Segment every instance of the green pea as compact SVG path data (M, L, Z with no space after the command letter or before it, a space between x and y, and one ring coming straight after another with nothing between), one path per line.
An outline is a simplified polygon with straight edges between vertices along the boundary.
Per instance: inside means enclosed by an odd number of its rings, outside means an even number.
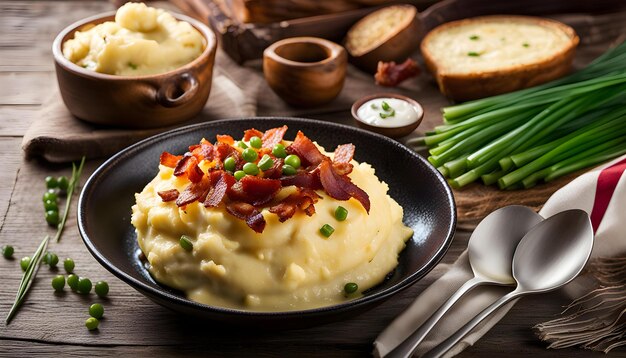
M180 246L186 251L192 251L193 249L193 244L188 236L184 235L182 235L179 241Z
M238 170L240 171L236 171L234 174L235 179L239 181L240 180L247 174L242 170Z
M49 252L47 252L43 255L42 259L42 263L47 264L48 264L49 256Z
M44 202L44 209L47 211L57 211L58 213L58 205L56 201L48 200Z
M297 155L291 154L292 155L288 155L285 159L285 164L288 165L292 166L294 169L298 169L301 165L301 161L299 157Z
M67 278L67 283L70 288L75 291L77 290L79 281L79 277L78 276L74 274L70 274Z
M4 257L8 259L12 257L14 252L14 248L13 247L9 245L6 245L2 247L2 254Z
M236 167L236 161L233 157L229 157L225 159L223 165L224 163L224 169L231 172L234 172Z
M66 192L69 186L69 181L67 177L65 176L59 176L57 180L59 189Z
M65 271L68 273L72 273L75 267L75 265L74 261L70 258L66 258L63 263Z
M44 202L49 201L54 201L56 202L58 198L56 193L48 191L43 195L43 200Z
M261 138L257 137L259 136L255 136L251 138L249 142L252 147L257 149L261 148L263 144Z
M25 256L27 257L23 257L20 261L20 266L23 271L26 271L29 265L30 265L31 259L29 256Z
M329 237L332 235L335 230L333 227L327 224L325 224L319 230L322 235L328 238Z
M96 294L100 297L104 297L108 295L109 290L109 286L107 282L105 281L98 281L96 284L94 289Z
M89 331L94 330L98 328L99 323L98 319L94 318L95 317L91 317L86 320L85 325Z
M246 163L245 165L244 163L243 169L244 173L250 175L255 175L259 174L259 169L257 165L253 163Z
M89 308L89 315L94 318L99 319L101 319L102 318L104 313L104 309L102 305L99 303L93 303Z
M45 179L46 187L49 189L53 189L58 187L58 183L57 179L51 176L47 176Z
M52 268L56 267L59 261L59 259L57 255L53 253L48 253L47 255L48 257L47 264Z
M264 170L264 171L269 169L274 165L274 161L272 159L269 155L265 154L261 159L258 164L259 169Z
M51 284L55 291L59 292L62 291L65 286L65 277L62 275L56 275L52 280Z
M356 293L358 289L358 285L356 283L350 282L345 284L344 289L345 293L350 294Z
M273 149L272 152L273 155L278 158L285 158L287 155L285 148L285 146L281 144L276 144Z
M242 156L245 161L248 162L252 162L256 161L258 157L258 153L253 149L251 148L247 148L242 152Z
M289 176L294 175L297 173L297 170L293 167L290 165L283 165L282 169L282 173L285 175Z
M334 214L336 219L339 221L342 221L346 220L348 214L348 210L345 208L341 206L338 206L336 209Z
M58 210L47 210L45 214L45 219L49 225L54 226L58 225L60 220Z
M77 289L78 292L82 294L89 294L92 288L92 282L87 278L80 278L78 282Z

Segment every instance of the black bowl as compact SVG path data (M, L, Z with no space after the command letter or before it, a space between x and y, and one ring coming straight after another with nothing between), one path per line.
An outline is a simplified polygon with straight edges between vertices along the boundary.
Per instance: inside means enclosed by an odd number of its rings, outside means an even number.
M341 319L370 308L413 284L429 272L443 257L452 240L456 219L455 205L451 191L443 177L424 159L406 147L386 137L348 126L312 120L289 118L247 118L243 119L217 121L184 127L151 137L123 150L102 164L87 181L80 195L78 213L78 227L84 242L91 253L102 265L119 278L157 303L182 313L217 320L231 324L272 328L299 328ZM362 297L336 305L300 311L274 312L255 312L205 305L187 299L182 293L156 283L138 258L139 251L133 226L130 222L134 193L139 192L157 174L160 154L165 151L177 154L184 153L189 145L196 143L203 137L213 141L216 134L230 134L236 137L242 135L244 130L252 127L263 130L284 125L290 126L285 139L293 139L299 129L330 151L341 143L353 143L356 147L355 160L368 162L375 168L377 176L389 185L389 193L404 209L404 223L414 229L414 234L399 256L399 265L382 283L366 291Z

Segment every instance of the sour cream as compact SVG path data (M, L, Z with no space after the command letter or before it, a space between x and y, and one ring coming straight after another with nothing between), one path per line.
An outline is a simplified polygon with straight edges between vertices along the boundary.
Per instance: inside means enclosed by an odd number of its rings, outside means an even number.
M421 110L410 103L404 100L396 98L377 98L364 103L357 111L357 116L364 122L372 126L388 128L393 128L406 126L416 122L422 115Z

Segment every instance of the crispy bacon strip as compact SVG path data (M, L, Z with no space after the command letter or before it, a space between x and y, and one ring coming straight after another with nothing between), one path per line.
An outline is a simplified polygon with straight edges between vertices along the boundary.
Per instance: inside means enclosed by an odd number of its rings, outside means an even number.
M379 61L377 71L375 75L375 80L377 85L389 87L395 87L406 79L414 77L420 74L420 69L416 62L409 57L404 63L398 64L392 61L388 62Z
M256 136L260 138L262 138L264 134L264 133L260 131L253 128L244 131L244 138L243 138L245 141L249 141L252 137Z
M351 197L353 197L361 203L368 213L370 209L370 203L368 194L351 182L350 178L346 175L339 175L334 169L329 159L327 159L320 164L320 180L325 191L332 197L338 200L347 200Z
M287 149L288 152L299 156L301 160L304 167L312 165L317 165L323 161L327 157L322 154L314 143L300 131L299 131L294 141Z
M226 158L230 155L236 152L238 152L235 148L227 144L223 143L217 143L215 147L214 148L216 153L216 157L221 161L223 162L225 158Z
M333 163L349 163L352 159L354 155L355 150L355 146L351 143L345 144L340 145L335 149L333 157Z
M309 172L303 171L299 171L298 173L292 176L287 176L280 178L281 183L283 187L288 186L294 185L297 187L310 189L314 190L318 190L323 189L320 179L319 175L319 171Z
M234 145L234 140L232 136L228 135L217 135L216 137L218 142L230 145Z
M230 199L243 202L257 206L265 204L273 199L281 188L281 182L277 179L262 178L248 175L244 177L238 182L233 185L227 192Z
M163 152L160 156L160 164L171 168L175 168L176 167L178 162L184 157L179 155L174 155L167 152Z
M217 207L223 200L229 188L233 186L236 182L235 178L231 175L223 171L216 171L211 173L211 187L204 203L204 207Z
M266 222L261 212L252 205L242 202L232 202L226 205L227 211L232 215L240 219L245 221L247 225L257 233L262 233L266 224Z
M350 163L341 163L333 162L332 165L335 172L340 175L346 175L352 172L354 166Z
M179 191L176 189L171 189L169 190L161 191L156 193L161 197L161 198L163 202L167 202L176 200L177 199L179 195Z
M176 166L174 173L175 176L187 175L188 179L193 183L199 182L202 178L204 174L202 170L198 166L198 159L190 153L186 153Z
M298 208L304 211L306 215L311 216L315 213L315 209L314 205L320 197L315 191L308 189L301 189L290 195L278 204L273 206L269 210L270 212L275 214L279 217L279 221L283 222L291 218L295 213Z
M209 160L213 160L215 155L214 146L209 142L203 138L199 145L191 146L189 147L189 151L196 157L198 161L205 160L203 159Z
M273 148L277 144L278 144L282 141L285 134L288 128L285 124L284 126L267 130L263 133L262 140L264 148Z
M277 179L281 178L282 174L282 167L284 164L284 160L281 158L276 158L272 167L268 169L263 171L263 177L273 179Z
M209 190L210 185L210 181L208 177L203 177L199 182L195 183L192 182L178 197L176 200L176 205L180 207L184 206L195 201L203 202Z

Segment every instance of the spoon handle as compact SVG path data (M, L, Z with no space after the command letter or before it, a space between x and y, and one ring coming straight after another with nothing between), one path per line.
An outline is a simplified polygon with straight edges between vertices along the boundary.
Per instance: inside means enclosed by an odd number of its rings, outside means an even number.
M484 280L474 277L466 282L436 311L415 331L395 348L384 357L391 358L410 357L416 348L437 323L452 306L466 293L477 286L485 283Z
M485 309L451 336L421 357L424 358L430 358L441 357L464 337L475 327L486 318L502 306L520 295L520 291L514 290L501 298Z

